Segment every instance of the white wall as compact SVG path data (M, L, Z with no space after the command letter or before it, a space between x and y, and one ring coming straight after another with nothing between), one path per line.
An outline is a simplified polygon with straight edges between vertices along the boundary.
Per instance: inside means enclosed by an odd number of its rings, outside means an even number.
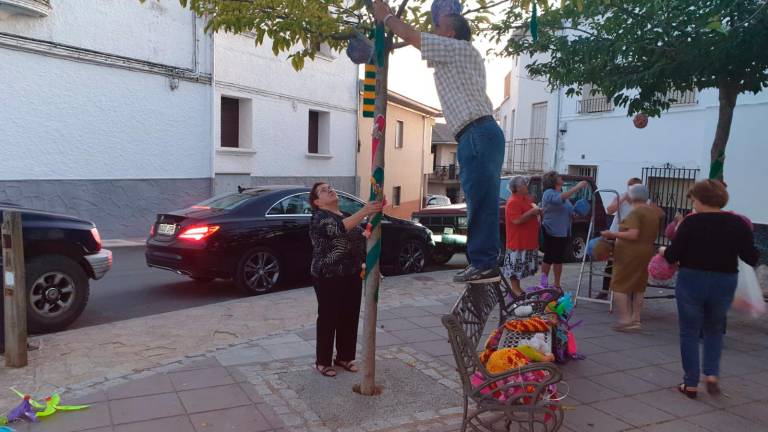
M147 1L143 4L136 0L53 0L51 14L43 18L15 15L0 21L0 31L36 39L64 44L182 68L194 69L195 46L191 41L202 36L202 21L196 19L190 11L181 8L177 0ZM200 57L198 62L202 65L211 64L206 58Z
M2 161L1 180L48 179L135 179L158 178L211 178L211 84L181 79L175 92L170 89L168 76L129 68L113 55L128 56L138 60L149 60L161 66L194 68L196 57L201 72L210 71L208 50L211 42L203 35L198 43L194 36L196 20L191 12L182 10L177 2L163 2L158 7L155 2L66 0L53 2L53 10L48 17L35 18L19 15L7 16L0 21L0 32L73 45L69 58L51 55L55 48L39 42L33 52L0 47L0 76L3 80L0 95L0 157ZM104 51L108 55L89 63L75 59L83 49ZM22 39L8 37L5 43L12 44Z
M265 45L255 47L253 37L218 33L215 38L216 79L215 146L220 147L219 104L221 95L252 99L253 116L252 153L223 150L217 152L216 173L249 173L254 176L354 176L357 140L356 131L357 101L356 97L358 68L348 60L344 53L334 53L335 59L318 58L313 62L307 61L303 70L295 72L284 54L276 58L271 50L271 42L265 39ZM308 110L330 112L330 158L307 156Z
M710 150L716 128L718 113L717 91L708 90L698 95L698 104L672 108L660 118L651 118L646 129L635 129L631 118L627 117L625 108L616 108L613 112L575 115L578 98L563 99L563 115L561 121L567 122L568 131L561 139L562 154L558 159L558 170L566 173L568 165L598 165L599 187L623 190L629 177L641 176L643 167L660 166L669 163L678 168L700 168L699 178L706 178L709 172ZM768 223L768 209L761 198L756 198L755 191L768 182L768 173L765 169L765 162L768 158L768 141L763 126L768 118L768 92L756 95L740 95L736 109L726 153L725 177L731 197L728 208L746 214L758 223Z

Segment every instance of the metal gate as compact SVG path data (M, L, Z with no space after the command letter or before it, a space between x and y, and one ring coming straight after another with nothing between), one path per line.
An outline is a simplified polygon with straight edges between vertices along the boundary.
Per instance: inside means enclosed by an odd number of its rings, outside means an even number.
M668 163L661 167L646 167L642 169L642 182L648 187L651 200L665 211L664 220L660 227L660 232L657 239L657 245L669 245L669 240L664 235L664 230L668 223L672 221L677 213L687 215L692 209L692 203L687 197L687 193L696 181L700 170L696 169L677 168Z

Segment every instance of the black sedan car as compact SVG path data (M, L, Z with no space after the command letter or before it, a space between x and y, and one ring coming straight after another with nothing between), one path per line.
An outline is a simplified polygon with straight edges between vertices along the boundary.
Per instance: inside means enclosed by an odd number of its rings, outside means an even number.
M217 196L186 209L158 215L147 241L146 260L148 266L172 271L199 281L209 281L216 278L233 279L240 289L251 294L268 292L290 276L308 278L311 260L311 247L308 230L312 210L309 203L309 188L297 186L266 186L248 189L238 188L238 192ZM422 271L428 261L433 245L430 230L410 221L384 216L382 223L382 270L397 274ZM365 203L346 193L338 192L341 211L351 214L359 210Z

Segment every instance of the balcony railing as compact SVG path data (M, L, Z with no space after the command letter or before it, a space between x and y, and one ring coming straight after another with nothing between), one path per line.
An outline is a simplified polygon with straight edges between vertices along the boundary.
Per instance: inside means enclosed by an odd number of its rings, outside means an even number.
M608 112L613 111L614 107L611 101L605 97L601 96L599 97L594 97L586 98L579 100L579 113L589 113Z
M507 142L506 161L504 166L504 170L506 174L540 173L544 171L544 152L548 141L547 138L524 138L517 139Z
M444 165L434 166L433 173L429 174L429 180L436 181L458 181L459 177L458 176L459 167L455 163L450 165Z
M672 106L685 105L691 105L697 103L695 91L684 91L674 90L676 91L668 92L666 98L667 100L674 99L675 101L671 103Z

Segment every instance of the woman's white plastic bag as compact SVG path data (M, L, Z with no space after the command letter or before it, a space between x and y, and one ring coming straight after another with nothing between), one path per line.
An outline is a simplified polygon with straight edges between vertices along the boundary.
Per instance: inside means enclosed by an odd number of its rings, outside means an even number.
M742 312L747 313L753 317L758 317L766 312L766 304L763 298L763 294L758 281L754 268L739 259L739 265L738 282L733 303L733 308Z

